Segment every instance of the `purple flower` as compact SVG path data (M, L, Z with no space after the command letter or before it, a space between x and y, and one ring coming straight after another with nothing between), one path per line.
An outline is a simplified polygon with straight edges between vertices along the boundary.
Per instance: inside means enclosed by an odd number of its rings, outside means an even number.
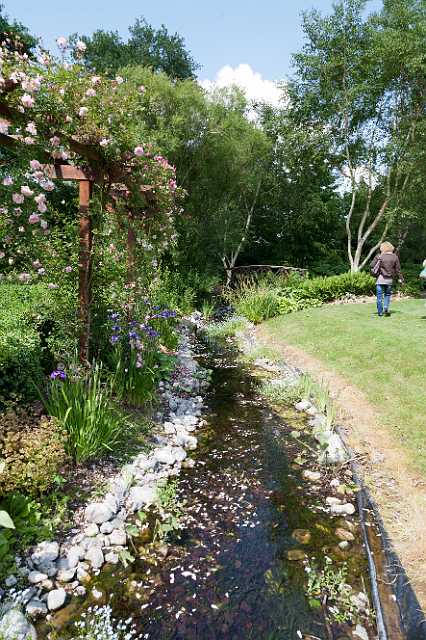
M112 320L118 320L120 318L120 314L116 312L110 312L109 314L109 318Z
M53 380L59 379L60 380L65 380L67 377L66 373L62 370L55 370L50 374L50 378Z
M114 325L113 324L112 329L115 332L119 332L121 329L122 328L118 325Z
M115 335L113 335L110 340L112 344L116 344L119 340L119 336Z

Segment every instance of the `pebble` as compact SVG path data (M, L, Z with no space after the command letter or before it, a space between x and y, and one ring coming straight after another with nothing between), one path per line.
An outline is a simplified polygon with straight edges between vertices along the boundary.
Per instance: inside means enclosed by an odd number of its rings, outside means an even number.
M59 544L55 541L51 542L49 541L45 541L40 543L36 546L32 555L31 556L32 561L37 565L54 562L59 556Z
M85 520L89 523L101 524L111 519L115 512L111 504L103 502L97 503L92 503L87 506L85 510Z
M57 579L59 582L66 583L70 582L73 580L76 573L76 569L75 567L73 568L60 570L57 575Z
M301 550L297 549L292 549L294 550L290 550L287 552L287 556L288 560L293 561L301 561L307 559L307 557L305 553Z
M32 584L37 584L44 581L44 580L48 579L48 575L40 572L38 571L31 571L28 576L28 581Z
M302 477L306 480L310 481L311 482L317 482L321 480L321 473L316 471L304 470L302 473Z
M311 534L308 530L302 529L295 529L292 534L292 538L296 540L299 544L308 544L311 540Z
M16 577L13 575L9 575L5 580L5 586L8 588L10 588L16 585L18 581Z
M306 400L302 400L294 405L296 410L301 412L306 411L312 406L310 402Z
M354 536L351 532L346 530L342 528L338 528L335 530L335 534L340 540L350 542L354 541L355 537Z
M46 604L40 600L36 599L31 599L26 607L26 612L32 617L37 617L42 616L47 614L48 610Z
M345 503L347 504L332 504L330 507L330 513L333 515L352 515L355 513L355 509L354 505L350 503Z
M111 545L118 546L126 546L127 536L124 530L116 529L114 530L113 530L109 537L110 543Z
M65 604L67 596L65 589L61 588L53 590L49 592L47 602L48 609L51 611L55 611L61 608Z
M104 562L104 556L102 550L98 547L92 547L87 552L85 557L91 564L93 569L100 569Z

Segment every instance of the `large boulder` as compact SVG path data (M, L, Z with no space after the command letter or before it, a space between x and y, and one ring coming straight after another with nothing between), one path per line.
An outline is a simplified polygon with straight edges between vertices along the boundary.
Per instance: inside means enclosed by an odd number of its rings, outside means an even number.
M37 640L37 634L33 625L28 621L19 608L12 608L2 615L0 611L0 637L4 640Z
M85 510L85 518L87 522L97 524L101 524L111 519L115 513L112 505L108 503L102 502L97 503L92 503L87 506Z

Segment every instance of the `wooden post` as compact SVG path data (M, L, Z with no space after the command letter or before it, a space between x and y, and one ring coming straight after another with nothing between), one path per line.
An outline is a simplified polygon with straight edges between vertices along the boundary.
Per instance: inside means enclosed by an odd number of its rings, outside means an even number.
M92 185L91 180L81 180L79 183L79 209L80 213L79 226L80 247L79 258L79 311L80 329L79 352L80 361L84 363L88 362L89 356L89 348L91 325L91 286L92 264L92 246L93 236L91 219L89 213L89 207Z

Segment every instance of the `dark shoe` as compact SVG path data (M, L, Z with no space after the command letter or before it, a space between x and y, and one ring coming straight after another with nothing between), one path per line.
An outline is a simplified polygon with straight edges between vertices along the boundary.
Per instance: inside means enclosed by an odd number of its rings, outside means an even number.
M391 315L390 311L389 310L385 310L384 314L386 318L387 317L390 317Z

